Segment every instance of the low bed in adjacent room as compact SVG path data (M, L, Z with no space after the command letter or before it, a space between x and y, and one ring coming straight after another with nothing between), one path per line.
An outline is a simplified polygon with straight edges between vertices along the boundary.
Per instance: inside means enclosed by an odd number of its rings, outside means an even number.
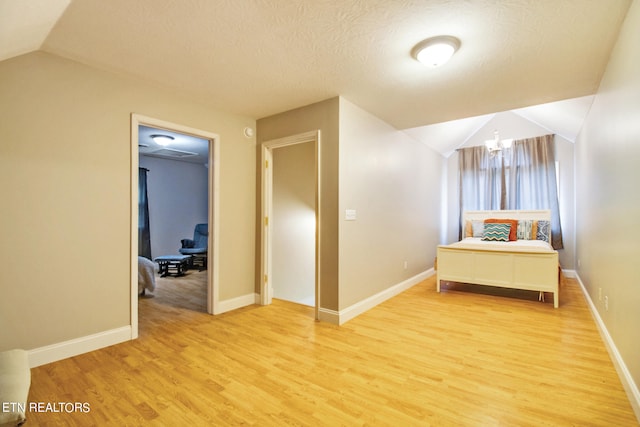
M536 291L540 292L541 299L546 291L553 294L555 308L559 307L559 275L558 252L552 248L549 242L550 211L500 210L502 211L468 211L463 214L464 237L461 241L448 245L440 245L437 249L437 291L440 292L441 281L446 281Z
M152 261L142 256L138 256L138 295L144 295L147 290L154 292L156 285L155 278L156 264Z

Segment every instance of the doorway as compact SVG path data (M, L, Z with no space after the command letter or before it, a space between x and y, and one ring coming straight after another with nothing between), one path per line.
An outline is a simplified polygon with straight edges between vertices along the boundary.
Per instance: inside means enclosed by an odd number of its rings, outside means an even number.
M131 122L131 205L132 209L131 222L131 312L132 338L136 338L138 334L138 276L138 180L138 169L140 165L139 142L141 133L150 128L175 136L179 134L198 138L207 142L208 146L206 151L207 183L208 196L206 221L209 225L207 267L206 271L207 281L207 312L214 315L217 311L218 301L218 263L219 253L218 249L219 229L218 219L219 203L219 135L208 132L160 120L133 114ZM154 254L154 256L177 253L179 246L179 239L174 251L167 254ZM176 155L184 155L185 149L182 153L170 153Z
M320 201L319 196L319 149L320 145L319 130L265 142L262 147L262 202L264 225L262 233L261 268L262 275L261 298L263 305L270 304L273 297L315 307L315 318L318 320L319 302L319 259L320 255L319 224Z

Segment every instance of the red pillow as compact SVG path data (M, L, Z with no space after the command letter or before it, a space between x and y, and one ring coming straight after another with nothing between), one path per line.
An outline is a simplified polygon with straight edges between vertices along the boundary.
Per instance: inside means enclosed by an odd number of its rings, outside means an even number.
M510 219L501 219L493 218L491 219L487 219L483 222L488 223L506 223L511 225L510 230L509 237L509 241L516 241L517 239L517 232L518 220Z

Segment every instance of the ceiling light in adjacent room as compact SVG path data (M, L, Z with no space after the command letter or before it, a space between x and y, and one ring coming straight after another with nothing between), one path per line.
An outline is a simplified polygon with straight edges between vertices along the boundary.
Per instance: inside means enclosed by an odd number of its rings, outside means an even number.
M438 67L447 62L460 46L460 42L457 38L450 36L437 36L425 40L417 44L413 49L412 54L414 58L425 65L433 68Z
M153 140L153 141L159 145L164 146L168 145L170 143L174 140L174 137L166 135L161 135L155 134L150 136Z

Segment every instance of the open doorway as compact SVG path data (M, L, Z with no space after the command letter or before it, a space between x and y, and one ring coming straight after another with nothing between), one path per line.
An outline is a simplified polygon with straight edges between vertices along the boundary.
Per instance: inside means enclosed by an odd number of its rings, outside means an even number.
M208 235L205 239L207 243L206 269L200 266L200 280L206 282L206 311L211 314L216 312L218 288L217 284L218 248L219 174L219 138L216 134L134 114L132 114L132 137L131 192L132 196L131 237L131 290L132 294L131 315L133 338L138 336L138 235L139 195L138 191L139 177L138 172L140 167L146 167L155 177L156 196L159 188L174 194L156 201L156 238L151 241L151 257L179 255L182 238L193 238L197 223L207 225ZM179 175L189 175L204 177L205 182L199 183L197 178L180 177L191 182L199 196L190 196L190 203L201 205L182 209L172 205L186 203L184 196L191 191L178 184L177 189L169 177L161 177L163 168ZM162 147L154 146L150 135L162 135L168 137L170 144ZM169 225L171 212L184 216L180 221L185 224L174 227ZM166 164L167 158L182 158L182 162L175 162L168 170ZM190 158L190 165L186 164L185 157ZM205 145L198 149L198 143ZM159 233L158 228L166 227ZM155 221L151 217L151 225Z
M141 300L153 299L147 304L157 304L194 311L207 312L207 269L208 201L208 182L209 140L169 130L140 125L138 134L139 164L139 255L146 259L139 259L141 271L138 286L142 291ZM162 264L157 275L151 275L151 266L156 271L159 267L147 260L153 260Z
M318 165L319 153L319 132L314 131L276 140L265 142L262 149L262 203L264 219L264 227L262 235L262 252L261 261L264 280L261 289L262 304L270 304L273 297L315 307L315 319L318 319L319 301L319 266L320 243L318 238L319 216L319 169Z
M310 306L315 306L315 191L315 145L312 141L273 149L272 226L272 285L274 298Z

